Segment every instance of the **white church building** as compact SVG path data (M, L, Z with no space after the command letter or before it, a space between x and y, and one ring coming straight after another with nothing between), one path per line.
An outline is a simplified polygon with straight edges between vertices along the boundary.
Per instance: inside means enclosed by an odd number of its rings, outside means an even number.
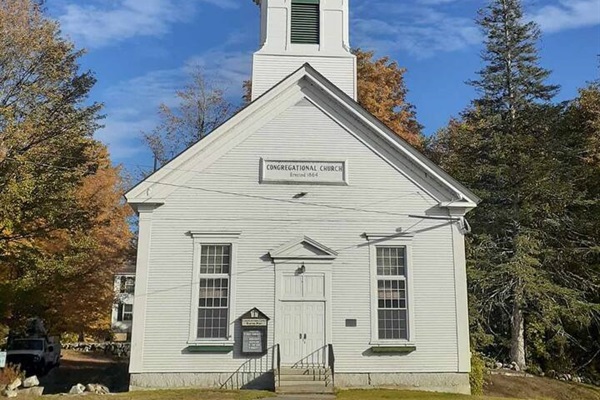
M413 389L469 393L470 357L464 236L469 228L464 215L475 207L480 199L392 132L357 103L356 61L349 48L349 0L255 0L261 12L261 46L253 58L252 102L220 127L132 189L125 197L139 215L139 239L130 367L132 389L175 387L263 388L292 392L328 392L335 388L396 386Z

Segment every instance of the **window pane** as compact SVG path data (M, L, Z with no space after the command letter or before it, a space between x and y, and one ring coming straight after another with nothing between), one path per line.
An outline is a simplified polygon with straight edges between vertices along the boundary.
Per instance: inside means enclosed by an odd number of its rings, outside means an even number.
M378 323L379 339L408 339L407 318L407 304L406 283L404 280L382 279L378 279Z
M218 339L222 339L226 338L228 325L227 321L228 313L228 309L199 309L198 332L198 338Z
M199 284L199 293L198 332L197 334L199 339L226 339L228 330L229 296L229 277L212 277L210 278L201 278ZM217 246L211 245L202 247L205 260L204 273L212 274L217 273L221 274L225 271L229 272L230 246Z
M378 325L379 329L379 339L400 339L407 340L408 336L406 315L406 310L379 310L378 315L379 321Z
M200 265L200 274L229 274L230 266L230 257L231 245L203 245L201 250Z
M405 276L405 247L377 247L377 274L380 276Z

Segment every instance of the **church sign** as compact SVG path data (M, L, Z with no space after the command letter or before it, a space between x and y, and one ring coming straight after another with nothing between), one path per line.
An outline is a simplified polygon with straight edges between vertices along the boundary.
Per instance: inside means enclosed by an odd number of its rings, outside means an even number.
M269 318L259 310L254 308L240 317L242 332L242 355L261 355L266 354L267 349L268 323Z
M301 160L271 160L261 159L261 183L298 184L348 185L348 180L347 161L323 161Z

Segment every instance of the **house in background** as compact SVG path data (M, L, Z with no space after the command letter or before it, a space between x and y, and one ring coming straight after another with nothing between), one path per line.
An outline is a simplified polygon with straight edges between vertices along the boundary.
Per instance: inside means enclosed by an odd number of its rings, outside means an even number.
M339 388L396 386L461 393L469 393L470 354L464 233L469 231L465 216L480 200L356 103L356 61L349 49L349 0L254 0L261 9L261 48L254 54L252 103L126 194L127 200L140 216L130 369L132 389L170 387L276 388L281 391L321 393Z
M129 341L131 338L131 330L133 318L133 311L136 271L135 265L127 265L118 271L114 276L114 282L115 300L112 311L112 329L114 341L119 342Z

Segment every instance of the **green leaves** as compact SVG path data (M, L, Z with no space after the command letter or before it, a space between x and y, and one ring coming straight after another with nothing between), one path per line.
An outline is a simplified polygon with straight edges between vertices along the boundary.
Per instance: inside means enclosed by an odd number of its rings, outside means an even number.
M88 101L88 95L96 80L90 72L80 72L78 61L83 53L74 49L71 43L61 38L58 24L45 17L37 5L29 0L7 0L0 4L0 128L0 292L0 324L12 324L32 316L44 317L57 330L90 327L98 322L98 310L107 315L110 310L112 273L123 261L130 237L127 221L128 211L122 203L119 171L112 167L105 148L92 138L97 128L101 106ZM83 315L93 314L96 320L84 320ZM80 308L77 313L69 309L74 305Z
M599 170L600 92L595 84L581 91L580 97L569 103L556 105L549 103L558 87L544 83L550 72L538 66L537 43L540 31L534 23L524 23L520 0L491 0L489 6L481 11L479 22L487 36L480 79L471 83L479 89L480 96L459 120L453 121L430 142L429 150L441 166L472 189L484 200L469 216L473 232L467 243L472 332L476 349L506 357L519 341L524 341L530 364L564 370L586 364L586 354L600 350L600 343L590 338L590 333L599 331L600 277L600 259L597 250L600 240L600 175ZM520 335L515 316L521 313L524 318L525 335ZM599 368L592 363L587 369Z

